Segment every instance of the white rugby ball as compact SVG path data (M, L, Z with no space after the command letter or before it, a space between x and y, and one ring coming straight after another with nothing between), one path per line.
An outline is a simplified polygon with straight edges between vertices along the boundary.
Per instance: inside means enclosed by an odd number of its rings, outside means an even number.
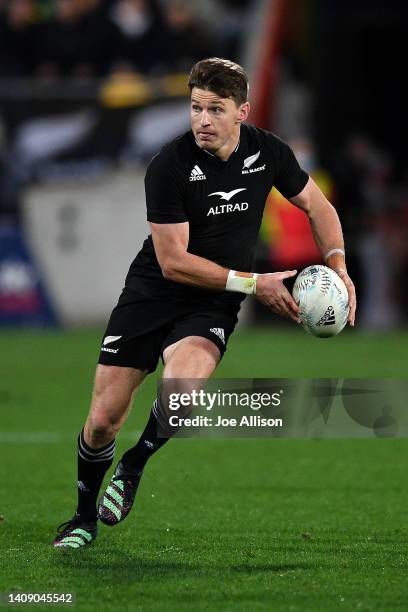
M299 317L303 326L310 334L322 338L327 338L339 334L346 325L349 312L349 299L346 287L340 277L331 269L322 265L315 265L305 268L297 277L291 294L301 310Z

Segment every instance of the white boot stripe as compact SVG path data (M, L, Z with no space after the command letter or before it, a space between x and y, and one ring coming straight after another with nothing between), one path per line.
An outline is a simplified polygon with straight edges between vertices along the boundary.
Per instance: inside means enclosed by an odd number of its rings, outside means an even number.
M103 499L103 505L111 511L115 515L118 520L120 520L121 516L121 511L105 496Z

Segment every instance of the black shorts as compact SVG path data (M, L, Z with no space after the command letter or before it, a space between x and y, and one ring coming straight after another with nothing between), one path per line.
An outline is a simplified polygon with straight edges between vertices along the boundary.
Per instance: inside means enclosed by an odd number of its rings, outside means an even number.
M152 372L156 369L158 361L166 347L187 336L200 336L210 339L218 348L223 356L228 340L236 325L239 305L226 303L218 299L207 299L196 301L153 299L131 290L125 287L116 306L113 310L103 339L98 362L100 364L135 368Z

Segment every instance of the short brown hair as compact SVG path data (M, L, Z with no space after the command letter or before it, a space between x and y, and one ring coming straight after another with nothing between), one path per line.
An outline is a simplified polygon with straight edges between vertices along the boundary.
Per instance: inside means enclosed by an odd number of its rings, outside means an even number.
M188 86L191 92L194 87L214 92L222 98L231 98L239 105L247 101L248 97L248 78L243 68L238 64L225 59L215 57L202 60L196 63L193 67L189 75Z

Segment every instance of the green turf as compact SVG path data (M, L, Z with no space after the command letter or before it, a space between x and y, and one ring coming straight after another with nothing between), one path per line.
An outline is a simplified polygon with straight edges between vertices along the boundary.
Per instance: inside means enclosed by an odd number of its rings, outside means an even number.
M86 414L100 332L88 331L48 333L2 333L0 337L0 392L2 468L0 524L1 544L0 590L76 591L78 609L85 610L327 610L406 610L408 597L406 512L408 497L404 486L408 465L408 443L405 439L385 440L173 440L153 458L143 478L134 512L124 523L113 529L102 526L94 547L79 551L52 550L50 544L56 524L69 518L75 503L75 438ZM348 332L331 341L318 341L295 329L293 333L262 331L237 333L216 375L226 377L406 377L408 335L366 336ZM118 444L118 454L130 444L131 434L142 427L153 398L156 380L152 375L141 389Z

